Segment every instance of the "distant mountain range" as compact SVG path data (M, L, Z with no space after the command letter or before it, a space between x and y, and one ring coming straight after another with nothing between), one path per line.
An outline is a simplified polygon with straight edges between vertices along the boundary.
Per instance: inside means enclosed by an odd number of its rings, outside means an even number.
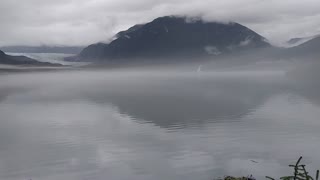
M166 16L158 18L148 23L134 26L125 31L122 31L118 33L113 41L108 44L100 43L91 45L83 49L83 51L77 56L67 59L71 60L88 61L86 60L110 61L139 58L159 58L168 57L219 56L225 54L252 49L271 47L265 38L246 27L234 22L228 23L208 22L204 22L200 20L190 20L183 17Z
M230 58L237 59L250 59L254 61L261 60L303 60L301 61L310 60L319 60L320 54L320 37L316 37L314 38L296 46L287 48L283 47L277 47L273 46L269 48L249 50L241 53L237 53L236 55L231 54L231 55L226 57L226 59Z
M144 62L149 61L156 62L155 59L161 59L161 62L166 60L175 59L186 61L189 59L198 59L202 58L207 59L218 58L222 57L239 59L240 57L244 59L267 59L278 59L307 58L318 59L320 56L320 36L315 36L303 38L294 38L288 41L290 48L281 48L270 45L266 39L252 30L244 26L234 22L229 23L211 22L207 22L197 19L189 19L184 17L166 16L155 19L149 23L136 25L124 31L117 33L113 41L109 43L99 43L90 45L82 50L82 47L52 47L48 46L34 47L22 46L4 47L5 52L34 53L61 53L76 54L78 55L66 58L66 60L73 61L106 62L116 63L125 61L128 62ZM10 56L0 52L0 64L33 64L42 65L45 64L23 56Z
M294 47L290 48L286 50L288 54L289 54L294 57L306 57L315 58L319 59L320 57L320 36L318 36L306 42Z
M56 53L73 54L78 54L82 51L84 47L78 46L3 46L5 47L1 47L0 49L5 52L16 53Z
M287 42L287 46L292 47L300 45L306 42L315 38L320 37L320 35L313 35L315 36L301 37L297 38L293 38L288 41Z
M11 56L6 54L2 51L0 51L0 64L13 65L24 65L41 66L60 66L60 64L55 64L44 62L40 62L36 60L23 56Z

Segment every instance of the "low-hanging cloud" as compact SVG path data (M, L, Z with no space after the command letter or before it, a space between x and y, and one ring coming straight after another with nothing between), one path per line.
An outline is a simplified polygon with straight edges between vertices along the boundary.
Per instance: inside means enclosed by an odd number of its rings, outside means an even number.
M122 0L57 0L53 1L49 0L26 0L22 1L14 0L2 0L0 8L0 22L1 26L0 33L0 46L9 45L86 45L97 42L110 40L119 30L123 30L135 24L148 22L157 17L167 15L177 15L198 16L207 21L235 21L247 26L256 31L267 38L272 42L276 44L287 40L292 37L307 36L320 33L320 26L319 22L320 18L320 2L317 0L307 0L303 1L299 0L226 0L222 1L218 0L204 0L200 1L194 0L185 1L181 0L136 0L132 1Z

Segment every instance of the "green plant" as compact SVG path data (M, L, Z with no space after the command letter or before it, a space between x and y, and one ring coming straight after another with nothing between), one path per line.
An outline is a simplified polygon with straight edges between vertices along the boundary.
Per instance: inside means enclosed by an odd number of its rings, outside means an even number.
M310 176L308 171L306 169L306 165L300 164L302 157L300 157L296 163L297 164L291 165L288 166L294 168L294 174L290 176L288 176L280 177L281 180L319 180L319 170L317 170L315 179L311 176ZM275 179L268 176L266 176L266 178L271 180L275 180Z

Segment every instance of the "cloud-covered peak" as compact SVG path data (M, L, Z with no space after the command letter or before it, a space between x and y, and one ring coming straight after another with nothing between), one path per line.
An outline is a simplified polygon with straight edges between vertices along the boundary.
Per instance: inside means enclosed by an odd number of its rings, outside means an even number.
M318 33L320 29L319 21L320 17L320 2L317 0L307 0L303 1L297 0L236 0L226 0L222 1L218 0L204 0L200 1L194 0L187 1L179 0L135 0L131 1L123 0L54 0L25 0L21 1L15 0L2 0L0 8L0 21L1 25L0 34L0 46L15 45L86 45L97 42L104 41L109 41L117 32L128 28L135 24L145 23L155 18L167 15L176 15L194 17L199 17L205 21L216 21L227 22L232 21L240 23L254 30L269 39L274 43L284 42L293 37L303 37Z

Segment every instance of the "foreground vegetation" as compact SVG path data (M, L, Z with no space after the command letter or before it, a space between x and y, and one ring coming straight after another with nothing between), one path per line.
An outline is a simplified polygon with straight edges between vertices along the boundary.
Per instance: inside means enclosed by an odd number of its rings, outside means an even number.
M319 170L316 171L315 177L312 177L309 173L306 168L306 165L302 164L300 164L302 157L300 157L297 162L293 165L290 165L288 166L293 168L293 170L294 170L292 175L280 177L279 179L282 180L319 180ZM234 177L228 176L219 180L254 180L256 179L252 176L246 177ZM271 180L275 180L277 179L267 176L266 177L267 179Z

